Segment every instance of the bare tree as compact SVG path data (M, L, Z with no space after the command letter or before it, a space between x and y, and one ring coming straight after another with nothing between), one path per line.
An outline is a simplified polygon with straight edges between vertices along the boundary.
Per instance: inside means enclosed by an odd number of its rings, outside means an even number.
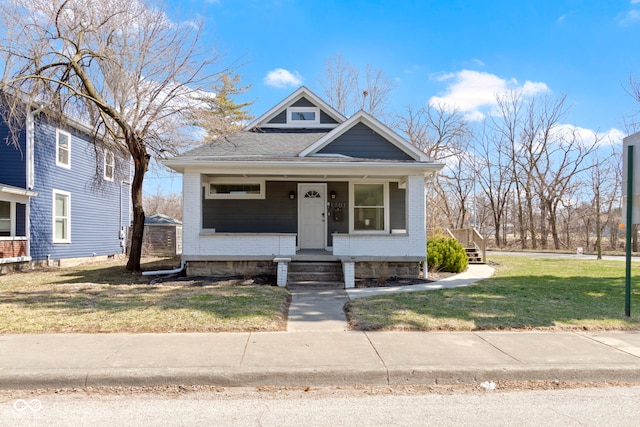
M530 183L532 178L530 161L522 163L522 159L526 158L523 154L523 147L520 140L520 125L522 118L523 103L521 94L515 91L511 91L501 95L496 95L497 106L495 115L490 116L490 125L497 134L496 139L504 147L510 161L511 173L514 179L514 184L516 200L515 204L521 248L527 249L527 220L525 216L525 208L528 213L527 217L531 219L533 215L532 206L533 200ZM536 248L536 238L534 232L532 238L533 247Z
M385 111L389 96L395 86L394 82L388 79L380 69L375 69L367 63L363 80L360 76L359 71L343 58L342 54L338 54L325 61L325 68L324 75L321 79L325 94L328 100L338 111L348 116L361 109L378 118L384 119Z
M133 161L134 174L131 186L133 213L133 227L130 257L126 268L130 271L139 271L145 217L142 198L143 180L152 157L174 152L193 141L194 133L187 126L191 123L184 115L203 105L197 98L220 87L228 70L216 70L221 59L210 46L201 46L198 23L172 23L154 0L3 0L0 6L2 42L0 48L4 62L1 89L22 94L29 102L36 101L46 103L62 114L79 116L93 125L96 136L101 135L112 144L111 150L130 155Z
M438 224L445 224L449 227L460 228L464 226L469 209L468 204L473 187L474 179L473 175L475 168L470 164L469 143L472 136L471 131L459 111L441 104L417 108L409 107L403 115L396 118L396 127L405 134L411 143L435 161L445 163L446 167L432 180L427 183L429 211L430 228L434 228ZM435 216L439 211L440 215Z
M343 114L353 113L356 108L354 95L358 90L358 73L356 69L343 59L342 54L337 54L325 61L325 69L323 82L324 90L326 96L331 105Z
M499 248L506 245L506 236L500 239L502 225L507 213L506 208L513 185L515 181L513 174L512 163L509 153L510 146L503 143L502 135L488 132L485 126L482 133L476 138L477 144L477 155L474 162L478 181L487 200L492 216L495 243Z
M165 194L159 191L152 195L145 195L143 201L145 212L161 214L166 215L177 220L182 221L182 194L174 193Z

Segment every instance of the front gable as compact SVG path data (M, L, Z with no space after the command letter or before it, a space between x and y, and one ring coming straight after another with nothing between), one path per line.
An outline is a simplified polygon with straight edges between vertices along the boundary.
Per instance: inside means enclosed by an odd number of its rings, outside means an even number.
M347 119L344 116L304 86L294 92L274 107L248 125L244 130L249 131L264 128L293 129L326 128L333 128Z
M357 123L351 128L333 140L314 154L340 155L357 158L371 158L389 160L414 160L413 158L376 132L364 123Z
M358 158L366 158L380 160L400 160L429 161L426 155L379 121L367 113L361 110L320 139L299 153L299 157L304 157L316 155L339 155Z

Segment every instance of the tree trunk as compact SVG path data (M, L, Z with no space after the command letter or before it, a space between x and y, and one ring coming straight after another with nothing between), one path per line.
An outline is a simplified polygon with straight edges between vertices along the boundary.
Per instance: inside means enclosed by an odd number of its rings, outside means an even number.
M517 207L518 226L519 226L521 245L521 249L527 249L526 229L524 220L524 216L522 207L522 203L521 194L518 182L517 180L516 182L517 204L516 209Z
M143 205L143 182L150 158L144 149L139 150L131 150L136 154L133 155L134 167L134 175L131 187L131 196L133 212L133 220L129 258L126 267L126 271L141 272L141 260L145 217ZM142 144L137 144L133 142L137 147L142 147Z
M526 205L528 217L528 224L527 224L531 238L532 245L532 249L537 249L537 236L536 232L535 225L533 210L533 201L531 193L529 189L525 188Z
M601 218L600 209L601 211L600 202L600 194L598 188L596 188L595 201L596 218L595 219L596 225L595 223L596 231L596 243L597 259L600 260L602 259L602 231Z

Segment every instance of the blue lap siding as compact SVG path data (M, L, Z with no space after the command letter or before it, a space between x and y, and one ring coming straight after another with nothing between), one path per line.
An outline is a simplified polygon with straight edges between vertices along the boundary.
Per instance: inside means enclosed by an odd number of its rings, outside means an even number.
M35 122L33 156L34 180L32 190L38 193L37 197L32 197L30 207L31 231L31 255L33 260L80 258L121 253L120 237L120 226L129 226L129 193L127 185L121 185L121 181L128 181L128 164L121 158L116 158L116 175L113 181L103 180L103 150L97 152L90 137L72 128L61 125L60 128L71 135L70 169L56 165L56 126L37 116ZM25 135L21 136L22 152L14 147L3 144L0 148L0 182L26 189L26 166ZM54 243L54 190L70 194L70 243ZM24 228L25 214L24 210L17 212L17 228ZM0 135L7 133L6 124L0 126Z

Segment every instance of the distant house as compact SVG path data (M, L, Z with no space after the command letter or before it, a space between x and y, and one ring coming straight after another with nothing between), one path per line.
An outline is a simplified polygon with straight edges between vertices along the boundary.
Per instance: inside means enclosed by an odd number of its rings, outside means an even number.
M94 143L90 135L91 129L74 119L69 119L62 123L55 123L32 109L28 114L17 147L9 143L9 129L5 121L0 122L0 186L0 265L16 267L31 262L57 265L80 259L124 253L126 229L130 222L129 193L130 169L128 160Z
M279 285L286 285L289 268L301 261L322 261L341 265L345 287L354 286L354 277L399 276L416 276L426 255L425 208L425 179L442 167L371 115L361 110L348 119L305 87L301 87L253 122L242 131L165 161L166 165L183 174L183 257L189 275L240 273L247 270L266 273L277 272Z

